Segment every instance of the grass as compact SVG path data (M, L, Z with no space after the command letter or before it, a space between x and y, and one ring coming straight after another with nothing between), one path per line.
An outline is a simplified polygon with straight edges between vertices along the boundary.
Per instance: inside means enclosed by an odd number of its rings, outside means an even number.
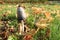
M53 12L52 15L53 13L52 18L53 16L54 18L54 20L50 23L49 24L51 25L47 26L51 29L50 40L60 40L60 19L57 17L55 17L57 15L54 16L54 13L53 15L55 9L55 13L57 13L56 10L60 10L60 5L53 5L41 4L34 4L26 3L22 3L24 4L26 8L25 11L29 13L29 16L26 20L27 24L29 25L31 29L34 28L35 28L34 25L34 15L33 17L31 7L33 6L42 8L43 7L44 7L46 11ZM17 27L17 23L16 14L17 13L16 10L16 5L12 4L8 5L10 4L6 4L2 5L0 3L0 9L3 9L1 10L0 11L0 15L1 15L6 12L6 11L11 12L10 15L7 15L8 17L11 21L11 23L9 25L11 26L12 25ZM40 31L35 35L34 40L38 40L38 37L40 36L39 33L40 35ZM59 13L60 13L60 12L59 11ZM0 17L1 19L1 16ZM43 31L43 33L44 33L44 32ZM15 39L14 38L14 40L15 40ZM17 39L16 38L16 40L17 40ZM38 36L38 35L39 35L39 36Z

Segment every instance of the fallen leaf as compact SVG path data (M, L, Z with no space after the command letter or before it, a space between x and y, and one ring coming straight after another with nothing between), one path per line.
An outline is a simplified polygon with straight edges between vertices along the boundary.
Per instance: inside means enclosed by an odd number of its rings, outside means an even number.
M9 5L7 6L10 8L13 6Z
M11 14L11 10L7 10L6 13Z
M51 16L50 12L46 12L44 13L47 19L48 18Z

